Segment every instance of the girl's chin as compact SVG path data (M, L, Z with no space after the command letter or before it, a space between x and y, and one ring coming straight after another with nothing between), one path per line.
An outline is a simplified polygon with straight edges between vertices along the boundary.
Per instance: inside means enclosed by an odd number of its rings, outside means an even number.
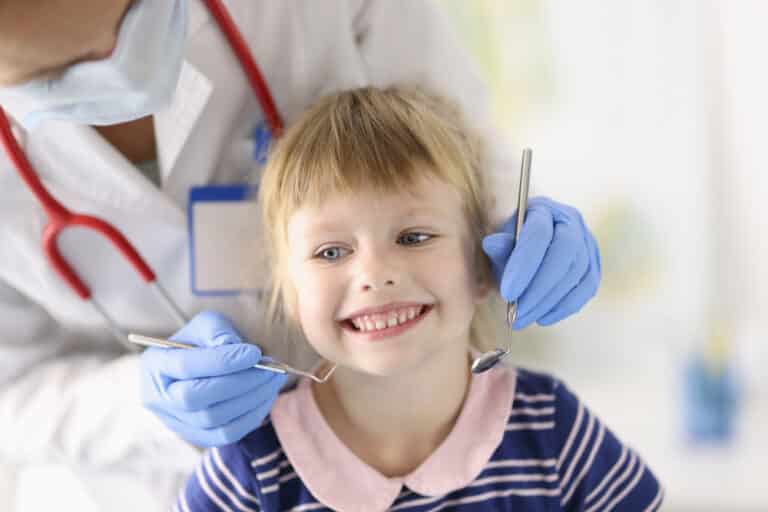
M345 371L354 373L360 376L369 376L375 378L392 378L399 377L417 370L424 364L422 358L414 357L414 354L367 354L363 357L349 357L339 362L339 367L337 371Z

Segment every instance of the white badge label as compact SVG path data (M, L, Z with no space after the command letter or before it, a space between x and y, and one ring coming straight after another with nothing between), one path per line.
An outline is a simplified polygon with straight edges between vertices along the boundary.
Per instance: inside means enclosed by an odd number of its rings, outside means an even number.
M252 194L253 190L246 185L192 187L190 191L188 213L191 290L194 295L228 295L242 293L262 293L268 278L259 207Z

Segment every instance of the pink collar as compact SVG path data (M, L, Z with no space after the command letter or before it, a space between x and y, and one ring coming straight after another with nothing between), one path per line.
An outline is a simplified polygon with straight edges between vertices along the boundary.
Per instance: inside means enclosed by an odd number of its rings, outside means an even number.
M479 475L502 440L512 404L516 379L514 369L498 368L472 377L467 397L454 427L442 444L417 468L408 475L391 478L384 476L361 460L340 441L323 417L314 399L308 379L302 379L295 389L279 396L271 412L272 421L282 447L302 481L317 500L334 510L347 511L388 509L400 494L403 485L424 496L439 496L465 487Z

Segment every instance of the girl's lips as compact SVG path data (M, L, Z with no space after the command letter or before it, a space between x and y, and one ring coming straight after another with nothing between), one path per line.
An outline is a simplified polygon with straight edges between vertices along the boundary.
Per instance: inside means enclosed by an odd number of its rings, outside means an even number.
M421 313L417 316L393 327L388 327L383 329L370 331L365 331L358 330L348 319L340 323L345 330L361 337L366 340L371 341L382 340L380 339L396 336L409 329L415 325L429 313L433 309L433 305L424 305Z

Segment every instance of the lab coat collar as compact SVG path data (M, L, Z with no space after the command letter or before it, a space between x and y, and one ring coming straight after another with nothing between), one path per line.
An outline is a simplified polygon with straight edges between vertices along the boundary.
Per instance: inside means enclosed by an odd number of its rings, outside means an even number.
M213 89L211 82L191 64L184 61L176 91L171 104L165 109L156 113L154 119L157 156L163 183L167 183L169 177L174 171L180 155L203 110L210 99Z
M389 509L401 492L403 485L421 495L434 497L444 495L467 486L480 474L503 439L514 395L516 375L513 369L497 368L492 371L472 376L467 397L454 427L442 444L416 469L404 477L388 478L358 458L335 434L323 417L313 397L309 380L303 379L294 390L280 395L271 413L271 418L282 447L302 481L317 500L334 510L345 511ZM339 485L344 482L354 482L354 485Z
M128 208L138 212L151 212L155 220L167 220L175 224L186 222L185 213L160 190L143 177L128 160L97 133L92 127L59 121L48 121L40 124L33 132L18 130L17 139L44 183L53 187L59 200L73 206L78 205L87 211L92 209L79 199L85 197L114 208ZM158 155L163 181L170 175L188 138L211 95L213 88L210 81L192 65L185 61L179 80L176 93L170 106L154 116ZM188 40L212 19L202 2L191 2L189 11ZM23 116L23 105L12 104L11 117Z
M23 140L25 154L45 186L51 190L56 198L69 208L86 213L101 215L105 204L109 209L130 210L138 215L151 213L153 220L175 224L182 224L186 221L183 212L177 205L168 200L158 188L137 171L134 166L92 127L57 121L47 121L33 132L27 133Z
M162 180L165 184L174 170L179 157L194 127L211 96L213 89L211 81L186 59L183 63L176 90L170 106L154 114L154 122L157 152ZM189 16L188 41L206 24L212 20L208 10L204 6L202 1L194 1L190 3Z

